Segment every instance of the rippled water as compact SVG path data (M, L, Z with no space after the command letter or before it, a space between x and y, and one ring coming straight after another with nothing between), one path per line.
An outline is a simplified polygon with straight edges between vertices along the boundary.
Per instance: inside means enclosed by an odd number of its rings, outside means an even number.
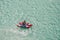
M60 40L60 0L0 0L0 40ZM30 23L34 25L29 29L23 29L19 28L21 29L15 29L17 28L16 25L17 24L22 21L25 20Z

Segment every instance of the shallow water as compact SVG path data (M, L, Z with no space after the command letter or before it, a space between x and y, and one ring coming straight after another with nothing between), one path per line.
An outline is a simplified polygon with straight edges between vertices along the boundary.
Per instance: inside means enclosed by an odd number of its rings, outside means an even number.
M60 0L0 0L0 40L60 40L60 24L59 26L60 22ZM30 23L34 25L29 29L20 29L22 28L18 29L17 30L16 24L17 24L22 21L25 20Z

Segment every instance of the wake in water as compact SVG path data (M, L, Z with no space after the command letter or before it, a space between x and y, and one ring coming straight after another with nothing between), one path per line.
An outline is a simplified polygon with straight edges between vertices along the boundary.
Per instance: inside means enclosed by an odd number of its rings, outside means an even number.
M30 34L31 33L32 33L31 29L22 30L16 29L0 29L0 31L3 31L1 32L5 31L6 33L11 32L17 34L24 36L26 36Z
M23 30L11 29L10 31L14 33L24 35L22 36L26 36L30 33L29 32L28 30Z

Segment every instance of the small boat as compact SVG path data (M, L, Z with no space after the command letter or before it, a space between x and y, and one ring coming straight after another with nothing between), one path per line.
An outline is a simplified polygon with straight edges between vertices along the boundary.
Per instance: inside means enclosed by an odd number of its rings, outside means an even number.
M28 28L32 27L32 24L28 23L25 21L21 22L18 22L20 23L15 26L23 28Z

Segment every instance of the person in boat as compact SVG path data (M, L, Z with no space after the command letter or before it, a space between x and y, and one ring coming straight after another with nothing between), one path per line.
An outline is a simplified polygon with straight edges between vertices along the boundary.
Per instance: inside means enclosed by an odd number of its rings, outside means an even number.
M23 22L19 22L19 25L16 26L18 27L26 28L26 21L24 20Z
M25 19L23 22L19 22L19 26L18 24L17 27L28 28L29 28L33 25L32 24L26 23Z
M26 22L25 19L22 23L21 27L26 28Z

